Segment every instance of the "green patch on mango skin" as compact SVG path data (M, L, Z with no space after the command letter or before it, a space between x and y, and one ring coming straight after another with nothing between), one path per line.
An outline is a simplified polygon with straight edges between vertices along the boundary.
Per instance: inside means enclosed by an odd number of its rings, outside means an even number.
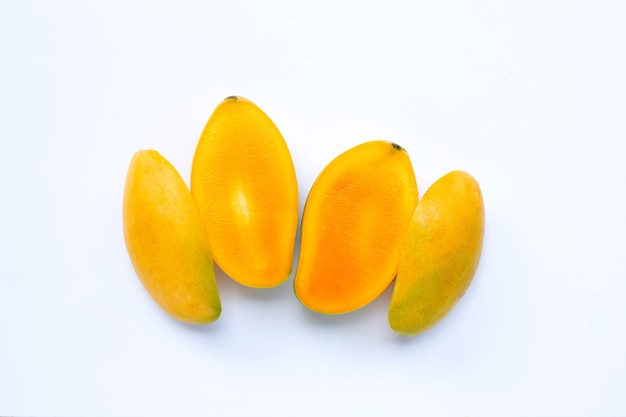
M388 318L390 326L394 331L402 335L411 336L424 332L432 327L451 311L471 283L477 268L482 250L484 227L484 206L482 194L478 184L472 176L462 171L453 171L442 177L430 187L417 207L411 221L401 253L396 281L390 305Z

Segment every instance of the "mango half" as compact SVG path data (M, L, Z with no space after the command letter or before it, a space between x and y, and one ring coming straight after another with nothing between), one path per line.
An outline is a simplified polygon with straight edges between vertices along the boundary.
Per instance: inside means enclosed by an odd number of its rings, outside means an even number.
M397 276L388 314L389 326L399 334L410 336L418 334L434 326L453 308L471 283L479 262L482 249L484 226L484 204L480 187L473 177L462 171L453 171L440 178L426 192L413 215L400 256Z
M195 324L205 324L213 322L220 316L221 306L214 271L214 265L207 237L197 208L186 185L174 167L155 150L142 150L134 154L129 166L125 185L123 203L123 222L124 238L130 259L137 274L145 288L160 307L176 319Z
M295 294L302 304L314 311L326 314L337 314L350 312L366 305L383 292L396 275L400 250L413 212L417 204L417 186L411 162L406 151L396 144L379 140L361 144L344 152L329 163L314 182L307 199L302 219L300 257L294 281Z
M210 117L200 138L193 159L191 177L191 193L196 202L208 234L215 261L228 276L246 286L260 288L274 287L284 282L291 273L298 218L298 190L295 170L288 147L276 125L257 105L242 97L233 96L227 98L219 104Z

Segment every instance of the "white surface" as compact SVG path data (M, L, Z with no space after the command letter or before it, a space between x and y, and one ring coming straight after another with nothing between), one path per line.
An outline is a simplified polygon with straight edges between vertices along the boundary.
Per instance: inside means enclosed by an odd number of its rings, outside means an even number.
M149 415L284 416L356 415L433 416L626 416L626 302L625 211L626 171L622 146L626 137L626 2L524 2L333 2L217 1L0 2L0 191L0 415L83 416ZM340 317L323 317L306 311L292 295L292 280L277 289L263 291L244 288L219 275L223 314L218 322L203 329L180 324L162 313L145 292L130 265L122 239L121 200L127 165L135 149L158 148L188 180L192 155L204 123L220 100L232 93L248 97L268 113L283 132L297 167L302 205L314 177L335 155L365 140L384 138L405 146L413 159L421 195L436 178L457 167L472 173L481 184L486 202L486 230L483 257L473 284L455 310L433 330L412 339L398 338L386 325L390 291L361 311Z

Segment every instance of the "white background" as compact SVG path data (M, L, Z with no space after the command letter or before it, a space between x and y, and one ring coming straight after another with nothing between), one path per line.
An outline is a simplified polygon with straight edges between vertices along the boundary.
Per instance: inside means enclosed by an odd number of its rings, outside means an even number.
M626 220L626 171L622 146L626 137L626 3L617 1L533 1L517 2L379 1L286 2L268 1L85 2L5 1L0 2L0 415L75 416L322 416L626 416ZM432 330L415 338L398 337L386 322L391 288L372 304L352 314L328 318L307 311L293 296L292 280L273 290L247 289L218 274L224 314L213 326L195 327L178 323L160 310L144 290L131 267L122 238L121 201L127 166L135 150L156 148L188 178L195 144L212 110L226 95L240 94L257 103L277 123L291 150L299 179L301 208L315 176L335 155L367 139L389 139L405 147L412 158L421 194L440 176L453 169L466 169L480 182L487 207L484 254L472 285L454 311Z

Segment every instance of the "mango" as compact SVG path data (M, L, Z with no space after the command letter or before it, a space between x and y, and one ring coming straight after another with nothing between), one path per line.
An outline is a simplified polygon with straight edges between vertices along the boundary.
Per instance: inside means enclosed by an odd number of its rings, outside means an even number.
M401 251L398 270L388 314L389 326L399 334L410 336L418 334L432 327L451 311L471 283L477 268L482 250L484 227L484 206L482 194L478 183L472 176L462 171L453 171L440 178L426 192L414 213Z
M129 165L123 197L123 225L124 237L129 256L137 275L148 292L161 308L176 319L189 323L204 324L213 322L220 316L221 306L214 271L214 264L209 244L199 212L185 183L176 170L161 154L153 150L143 150L135 153Z
M317 177L308 195L302 219L300 256L294 280L294 291L300 302L309 309L323 314L339 314L353 311L366 305L382 293L396 275L400 250L413 212L417 204L418 194L414 172L407 152L400 145L380 140L363 143L344 152L329 163Z
M298 219L298 190L294 164L283 136L270 118L257 105L242 97L233 96L227 98L219 104L210 117L199 140L192 163L191 182L191 193L196 202L206 229L215 261L228 276L243 285L258 288L274 287L284 282L291 273Z

